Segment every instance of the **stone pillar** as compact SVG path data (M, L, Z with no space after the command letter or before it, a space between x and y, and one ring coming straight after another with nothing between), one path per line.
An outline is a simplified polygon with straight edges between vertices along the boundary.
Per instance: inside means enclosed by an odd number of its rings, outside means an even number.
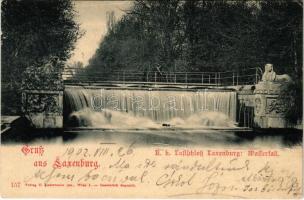
M282 85L281 83L271 82L262 81L257 84L254 92L255 96L254 98L255 112L254 122L256 127L265 128L286 128L287 124L284 115L284 109L280 102L278 98L281 90Z
M287 120L285 119L285 115L286 109L279 98L279 96L282 90L282 86L292 81L290 77L286 74L281 75L277 75L274 71L272 64L265 64L265 71L262 77L262 81L255 85L254 95L255 94L254 100L255 112L254 122L256 127L265 128L287 128Z

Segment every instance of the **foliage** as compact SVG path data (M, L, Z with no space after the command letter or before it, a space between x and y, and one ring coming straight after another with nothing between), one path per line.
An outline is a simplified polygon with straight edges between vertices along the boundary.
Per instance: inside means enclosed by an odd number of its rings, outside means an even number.
M60 105L57 94L46 94L41 93L37 94L27 94L27 98L26 99L27 101L24 106L24 112L29 113L41 113L52 114L56 113L58 114L62 114L62 107L60 107Z
M72 1L68 0L36 1L38 0L3 0L1 6L1 26L2 30L1 41L2 43L1 50L2 82L4 82L7 90L17 94L15 101L7 102L2 103L2 107L9 107L14 104L14 106L20 107L20 91L23 75L26 69L29 68L28 71L34 70L33 68L38 67L53 57L57 57L60 62L66 61L69 57L76 41L82 34L79 28L79 24L74 21L75 13ZM39 86L43 82L36 82ZM5 100L11 96L4 96ZM5 108L7 113L10 110Z
M277 72L282 73L288 73L298 80L302 78L302 54L303 42L302 38L303 30L303 6L296 1L280 0L276 1L261 1L261 10L257 18L258 22L258 43L260 56L259 57L260 61L271 63L273 63Z
M285 117L288 121L289 123L293 124L297 124L298 120L302 120L303 110L303 105L302 94L303 96L302 80L290 83L289 83L283 86L283 88L279 97L282 107L286 108L286 110L284 110Z
M63 90L63 81L61 78L61 72L63 69L63 63L60 63L57 58L52 57L47 60L44 60L39 63L34 63L36 64L28 67L27 68L23 74L22 87L23 90L43 90L50 91L55 90L55 91L59 90Z
M287 0L273 1L262 0L257 2L220 0L216 1L183 1L179 0L159 1L136 0L133 7L108 33L100 44L88 67L88 72L100 72L109 73L113 70L122 69L135 69L143 71L155 70L155 66L162 66L163 71L224 71L234 69L242 69L251 67L264 66L266 62L275 63L275 69L279 72L293 74L301 73L302 59L302 6L296 2ZM108 23L113 27L113 20Z

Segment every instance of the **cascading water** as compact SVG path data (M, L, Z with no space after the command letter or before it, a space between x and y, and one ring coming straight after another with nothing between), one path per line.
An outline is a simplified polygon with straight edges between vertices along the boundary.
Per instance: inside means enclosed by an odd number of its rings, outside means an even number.
M73 122L71 126L109 127L113 128L117 127L128 128L149 128L158 127L161 125L166 126L187 127L208 126L233 127L236 120L236 93L229 91L217 91L203 90L194 92L192 91L153 91L145 90L99 89L70 87L65 90L64 96L65 116L66 121Z

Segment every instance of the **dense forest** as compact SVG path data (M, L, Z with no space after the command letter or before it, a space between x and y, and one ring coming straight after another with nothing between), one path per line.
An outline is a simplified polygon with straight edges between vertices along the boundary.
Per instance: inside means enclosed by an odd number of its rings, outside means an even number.
M152 71L159 65L163 71L221 71L242 69L252 67L263 67L267 63L273 63L277 73L287 73L296 78L302 77L302 12L303 6L302 1L282 0L241 1L218 0L187 1L177 0L159 1L136 0L133 7L117 22L113 13L108 13L108 33L100 44L95 54L91 59L87 68L87 73L102 73L107 74L115 70L129 70Z

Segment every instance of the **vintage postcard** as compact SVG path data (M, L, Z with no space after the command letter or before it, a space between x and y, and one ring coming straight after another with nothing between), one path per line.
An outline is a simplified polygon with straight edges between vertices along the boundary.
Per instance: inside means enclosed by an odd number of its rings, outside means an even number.
M253 199L279 198L294 199L303 198L302 150L303 130L303 70L303 0L254 0L250 1L212 0L191 1L177 0L92 1L84 0L1 0L1 196L5 198L13 197L112 198Z

